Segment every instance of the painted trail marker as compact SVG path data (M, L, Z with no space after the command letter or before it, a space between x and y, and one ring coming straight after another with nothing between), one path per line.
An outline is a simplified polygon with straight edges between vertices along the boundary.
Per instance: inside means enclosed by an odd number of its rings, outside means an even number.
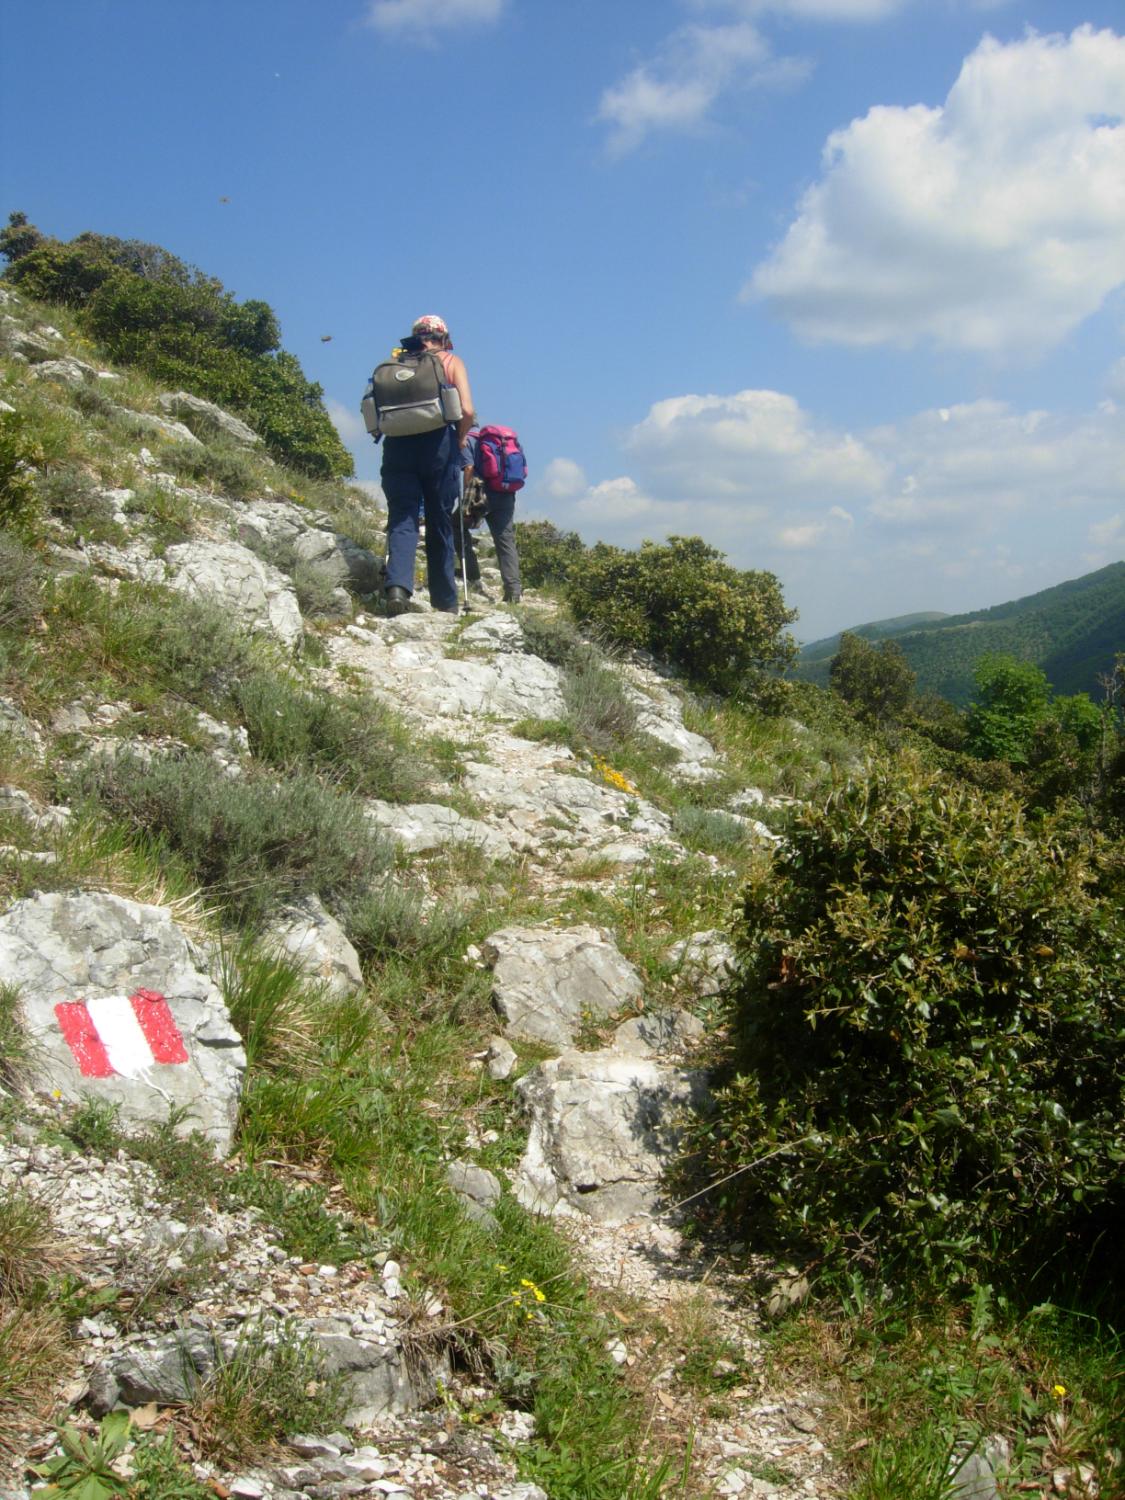
M165 997L156 991L141 989L129 996L121 995L57 1003L54 1009L59 1028L84 1078L107 1078L117 1075L130 1079L141 1077L156 1064L186 1064L190 1059Z

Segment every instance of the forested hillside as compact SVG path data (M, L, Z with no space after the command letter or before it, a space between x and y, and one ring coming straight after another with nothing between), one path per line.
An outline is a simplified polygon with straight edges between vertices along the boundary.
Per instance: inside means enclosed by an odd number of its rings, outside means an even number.
M987 654L1007 654L1041 667L1056 694L1100 693L1099 678L1111 670L1114 654L1125 642L1125 562L1119 562L1039 593L971 613L948 616L912 616L857 626L852 633L873 641L896 639L917 678L918 691L936 693L960 707L971 701L975 665ZM800 653L795 674L821 686L827 685L830 664L839 647L839 635L809 644Z

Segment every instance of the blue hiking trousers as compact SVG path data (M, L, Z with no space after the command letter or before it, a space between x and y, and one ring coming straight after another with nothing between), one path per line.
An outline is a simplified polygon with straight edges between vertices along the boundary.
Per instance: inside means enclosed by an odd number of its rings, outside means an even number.
M452 517L460 492L461 458L453 425L430 432L384 439L381 482L388 509L386 588L399 587L413 593L415 557L419 533L419 510L424 511L428 593L433 608L456 612L458 605L454 566Z

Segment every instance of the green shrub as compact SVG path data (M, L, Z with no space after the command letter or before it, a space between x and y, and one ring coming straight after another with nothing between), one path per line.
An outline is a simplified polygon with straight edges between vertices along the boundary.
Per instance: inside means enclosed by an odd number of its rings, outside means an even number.
M39 506L33 478L35 467L42 462L42 453L28 434L26 420L18 413L0 412L0 528L28 540L36 534L39 518Z
M634 553L600 543L572 564L566 586L566 598L579 621L590 623L613 642L645 650L678 667L701 686L729 695L738 694L754 670L783 668L795 655L796 647L784 629L797 616L785 608L778 580L770 573L739 571L726 562L722 554L698 538L671 537L666 544L646 542Z
M565 584L572 567L585 551L585 545L577 533L561 531L549 521L516 522L516 541L519 554L521 578L527 587L547 587Z
M885 640L877 645L851 632L844 632L840 638L839 649L830 666L829 679L832 690L854 707L861 717L879 726L901 718L911 701L916 677L897 641Z
M154 839L185 862L202 885L221 902L230 917L255 927L274 909L303 894L316 893L330 905L365 890L390 864L390 850L356 799L328 788L312 774L296 771L282 780L256 774L233 780L206 754L154 758L149 763L124 753L112 761L87 767L77 778L76 792L95 796L113 817L143 838Z
M81 323L118 362L139 367L170 388L181 387L232 409L256 428L272 454L311 475L324 478L351 474L353 464L324 408L322 387L306 379L297 358L281 349L278 320L266 303L252 299L240 304L216 279L207 276L158 246L86 232L67 244L50 239L25 223L8 227L5 246L11 262L5 277L36 299L76 307Z
M37 487L43 508L50 514L63 521L76 533L94 540L102 540L116 535L118 530L113 519L113 504L100 490L88 473L75 469L64 469L51 472L40 478Z
M1120 1165L1125 1157L1121 914L1096 899L1090 853L1056 824L1032 827L1013 797L990 795L907 766L881 770L798 813L772 875L747 889L740 933L743 975L731 1002L735 1072L720 1098L721 1130L707 1126L712 1168L744 1170L724 1193L729 1211L755 1219L769 1208L779 1230L824 1254L950 1274L984 1268L1009 1276L1057 1257L1080 1262L1125 1206Z

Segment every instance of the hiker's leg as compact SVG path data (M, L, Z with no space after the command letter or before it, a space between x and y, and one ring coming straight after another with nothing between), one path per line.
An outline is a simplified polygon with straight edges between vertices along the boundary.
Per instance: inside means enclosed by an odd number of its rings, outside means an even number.
M419 532L419 508L422 498L422 485L418 475L405 472L383 474L382 485L387 504L387 560L384 589L395 587L404 589L411 594L414 589L414 564Z
M515 602L521 597L521 581L518 554L516 545L514 516L516 496L499 493L490 493L486 521L494 541L498 564L503 582L505 599Z
M458 501L460 486L460 454L451 435L448 444L443 444L436 455L438 461L423 479L423 490L426 526L425 544L427 563L427 580L431 605L436 609L453 612L457 610L458 604L455 574L454 523L453 512Z

